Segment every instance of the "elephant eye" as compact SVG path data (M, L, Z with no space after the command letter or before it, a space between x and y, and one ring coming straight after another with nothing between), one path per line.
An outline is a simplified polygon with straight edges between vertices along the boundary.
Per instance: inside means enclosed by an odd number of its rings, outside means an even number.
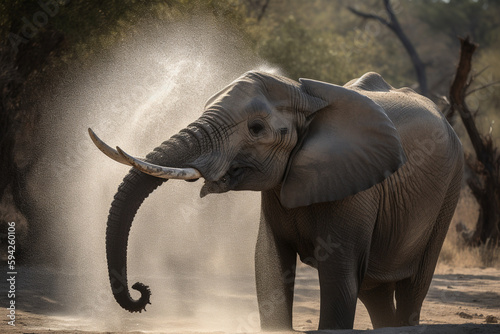
M254 136L258 136L259 135L263 132L265 128L263 123L261 122L263 121L254 121L251 124L250 122L249 129L250 133Z

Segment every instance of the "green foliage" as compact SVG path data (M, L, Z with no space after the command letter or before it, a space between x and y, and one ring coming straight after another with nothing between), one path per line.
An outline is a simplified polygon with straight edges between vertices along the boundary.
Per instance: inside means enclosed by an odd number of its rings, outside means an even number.
M61 52L52 58L53 63L84 62L89 61L135 34L145 24L160 24L202 15L209 15L229 29L237 31L253 48L260 57L279 68L292 78L307 77L342 84L369 71L380 72L392 86L413 86L416 81L411 62L401 44L389 29L376 21L361 19L348 11L346 6L353 6L361 10L386 17L382 1L271 0L262 20L257 22L256 15L251 15L250 0L153 0L149 1L133 0L47 0L35 1L11 0L0 3L0 35L4 40L4 45L13 45L12 36L18 36L22 40L13 41L20 47L32 42L42 45L46 43L44 32L57 33L63 36L64 42L59 48ZM393 7L403 27L426 63L431 89L442 95L446 94L458 53L456 34L463 35L468 31L481 46L479 51L481 67L492 63L489 80L497 80L499 51L493 47L500 42L500 28L497 19L500 15L500 2L488 0L424 0L418 1L402 0L393 3ZM482 107L487 109L486 114L493 115L493 109L499 106L494 93L487 99L481 99ZM43 25L35 25L36 33L29 37L23 36L27 24L34 25L37 21ZM49 6L52 12L48 13L41 4ZM42 22L44 14L47 18L47 23ZM37 57L35 52L30 57Z
M408 80L407 74L413 70L409 59L399 56L405 52L399 43L394 43L394 36L379 23L373 22L361 22L345 8L349 2L344 1L334 2L324 0L304 1L291 0L285 3L270 4L268 12L258 27L251 28L255 49L258 55L279 67L292 78L306 77L335 83L342 84L369 71L375 71L381 73L390 82L396 86L412 84L412 80ZM394 60L387 61L387 54L397 55Z
M241 13L243 6L236 0L203 1L189 0L153 0L149 1L133 0L86 0L51 0L31 1L13 0L0 3L0 35L4 42L15 49L31 42L37 41L47 31L56 32L64 36L64 43L65 53L61 59L66 61L70 58L80 61L110 48L131 34L144 23L156 21L170 22L184 17L202 14L211 14L219 20L232 23L235 29L241 24L243 17Z
M307 77L334 83L342 84L371 70L377 70L375 63L381 50L381 46L374 37L365 31L357 29L350 31L345 35L334 34L323 27L312 29L300 24L294 16L290 16L270 31L262 32L256 41L255 48L258 54L263 58L281 68L292 78ZM383 67L384 63L378 63ZM374 56L371 60L369 55Z
M294 17L290 16L282 22L282 24L276 27L263 36L256 40L256 51L261 57L274 64L284 69L291 78L307 77L311 77L326 81L331 80L332 77L338 80L338 70L341 60L336 55L336 50L331 48L332 44L328 39L324 39L324 35L307 29L303 26L299 25Z
M500 13L500 2L495 0L450 0L446 1L438 0L421 0L414 3L417 15L422 21L430 26L434 31L443 32L449 36L451 41L455 40L457 36L461 36L470 35L473 40L478 43L484 48L488 48L498 41L500 29L499 21Z

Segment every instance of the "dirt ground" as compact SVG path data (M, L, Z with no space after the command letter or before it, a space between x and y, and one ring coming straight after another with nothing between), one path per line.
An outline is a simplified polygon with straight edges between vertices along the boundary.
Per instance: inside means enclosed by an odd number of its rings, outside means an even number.
M420 327L383 329L377 330L371 333L500 333L500 270L492 268L450 268L442 265L438 267L423 307ZM121 320L122 326L119 331L109 331L108 327L100 331L91 325L78 314L63 312L64 302L68 297L54 292L51 282L52 272L36 269L29 275L37 279L24 280L18 288L16 301L19 305L16 309L16 326L8 326L9 319L2 321L2 333L92 333L194 333L198 332L227 333L227 328L217 330L217 325L206 328L201 325L189 328L183 325L189 322L189 317L198 317L185 310L177 314L177 319L151 326L155 319L162 315L143 313L129 323L127 317ZM319 290L315 271L303 268L298 272L294 310L294 328L298 331L314 331L318 325ZM209 318L211 310L225 307L223 300L245 300L251 305L252 294L251 277L242 281L241 285L249 285L244 295L214 298L211 308L206 311ZM355 322L355 331L340 331L340 333L356 333L372 328L369 317L363 305L359 302ZM5 292L8 285L1 283L2 292L1 301L4 313L8 313L6 306L8 302ZM255 332L256 327L234 327L233 332ZM189 292L183 298L189 298ZM229 313L228 317L235 316Z

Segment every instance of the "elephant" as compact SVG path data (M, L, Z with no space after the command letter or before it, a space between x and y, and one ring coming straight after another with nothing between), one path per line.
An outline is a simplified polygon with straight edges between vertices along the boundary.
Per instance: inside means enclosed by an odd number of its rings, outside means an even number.
M430 285L440 251L458 200L463 172L463 152L460 140L434 103L409 88L394 89L378 73L370 72L341 86L309 79L296 80L259 71L251 71L244 74L208 100L200 117L142 158L135 158L118 147L112 149L89 128L90 135L96 146L110 158L132 167L117 190L109 212L106 233L106 251L110 283L116 302L130 312L142 311L150 301L150 289L140 282L131 286L142 294L134 301L128 287L126 266L127 240L134 216L145 198L169 178L193 182L203 177L200 196L231 191L249 190L261 192L261 213L255 252L256 291L262 330L292 330L292 310L297 258L318 270L320 294L319 329L352 329L358 297L365 304L374 327L419 325L421 307Z

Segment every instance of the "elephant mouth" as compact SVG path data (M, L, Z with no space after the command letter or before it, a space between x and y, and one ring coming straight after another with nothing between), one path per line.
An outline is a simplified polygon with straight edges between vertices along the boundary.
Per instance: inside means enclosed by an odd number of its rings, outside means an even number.
M215 181L209 181L205 180L205 182L200 192L200 197L202 198L211 193L223 193L231 190L235 190L236 188L241 182L245 175L251 168L242 164L234 163L220 179Z

